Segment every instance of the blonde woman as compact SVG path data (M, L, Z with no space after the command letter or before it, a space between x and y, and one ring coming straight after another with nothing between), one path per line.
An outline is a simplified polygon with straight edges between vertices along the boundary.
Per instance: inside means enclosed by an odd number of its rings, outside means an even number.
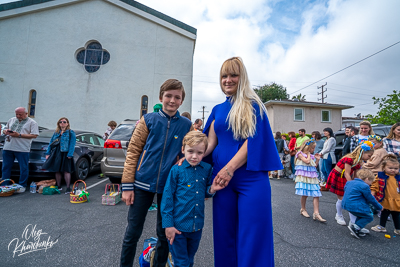
M220 85L223 92L226 96L226 101L214 107L208 120L204 131L208 136L209 146L205 155L212 153L214 166L213 176L217 183L225 187L215 195L213 203L214 249L215 267L258 266L274 266L271 197L268 171L276 170L283 168L279 158L272 133L263 103L251 87L248 78L245 66L240 58L236 57L225 60L220 71ZM262 203L262 205L253 205L256 203Z
M361 144L362 142L367 141L370 135L375 135L370 122L368 121L364 121L360 122L359 134L352 137L350 141L350 150L351 152L355 150L355 148Z

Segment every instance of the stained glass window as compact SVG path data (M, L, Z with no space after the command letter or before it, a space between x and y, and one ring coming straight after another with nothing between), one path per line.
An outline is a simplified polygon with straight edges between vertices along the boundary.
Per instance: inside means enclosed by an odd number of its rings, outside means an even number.
M95 41L90 43L85 47L87 48L81 48L79 52L77 53L76 54L76 58L79 63L84 65L85 70L90 73L96 72L96 71L100 69L100 66L106 64L110 59L110 54L106 50L102 48L101 43Z

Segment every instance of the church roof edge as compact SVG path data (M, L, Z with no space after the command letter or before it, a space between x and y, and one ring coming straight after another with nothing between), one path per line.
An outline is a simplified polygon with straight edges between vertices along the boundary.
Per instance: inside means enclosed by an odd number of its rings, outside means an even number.
M158 18L174 25L195 35L197 35L197 29L182 22L160 12L136 1L132 0L118 0L129 5ZM56 0L21 0L23 1L9 2L11 3L0 4L0 12L30 6L54 1Z

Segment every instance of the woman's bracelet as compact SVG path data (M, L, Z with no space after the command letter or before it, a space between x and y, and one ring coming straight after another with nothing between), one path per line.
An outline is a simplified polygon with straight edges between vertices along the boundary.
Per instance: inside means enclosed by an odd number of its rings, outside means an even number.
M230 175L231 179L233 177L229 172L226 166L225 169L229 177Z

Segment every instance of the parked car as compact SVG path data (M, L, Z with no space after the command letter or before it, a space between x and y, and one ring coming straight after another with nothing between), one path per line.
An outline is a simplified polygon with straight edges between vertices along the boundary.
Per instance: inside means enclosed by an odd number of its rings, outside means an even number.
M136 125L137 120L123 120L111 134L104 144L104 151L103 158L101 161L101 170L104 175L108 177L112 183L121 183L121 180L128 147L131 137Z
M102 137L94 132L82 131L76 130L76 143L74 155L74 160L76 168L75 174L75 178L83 180L87 178L88 174L92 171L100 169L100 165L103 154L104 141ZM51 138L55 130L42 130L37 138L33 139L30 153L29 166L29 176L35 180L40 180L44 177L53 177L55 173L51 173L41 168L45 161L45 153L48 147ZM12 179L16 182L18 181L19 173L19 164L15 160L12 170ZM4 138L0 144L0 166L2 166L3 159L2 158L2 151L4 143Z
M345 136L345 131L343 130L341 130L334 133L336 141L335 154L338 161L343 155L342 154L343 147L344 145L343 141ZM386 137L389 133L392 126L372 124L372 128L375 134L378 135L383 138L384 137Z

